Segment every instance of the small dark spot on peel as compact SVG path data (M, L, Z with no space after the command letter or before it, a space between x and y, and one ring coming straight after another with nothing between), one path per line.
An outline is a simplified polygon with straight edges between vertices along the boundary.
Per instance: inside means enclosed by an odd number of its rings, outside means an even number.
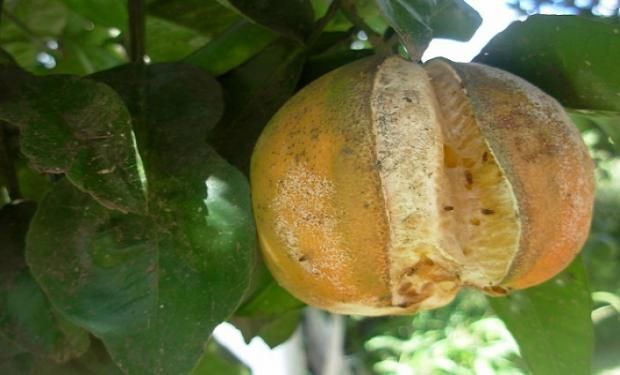
M454 207L452 206L445 206L442 208L446 211L453 211L454 209Z
M349 147L346 147L346 146L341 149L341 153L345 155L349 155L353 154L353 149Z
M488 160L488 152L485 151L482 156L482 160L483 162L487 162Z
M406 293L411 288L413 284L410 282L406 282L401 285L400 286L398 290L399 293L402 294Z
M468 190L470 190L473 184L473 176L471 172L472 171L466 170L464 172L464 176L466 181L466 185L465 185Z
M405 270L404 275L409 276L411 276L417 272L417 268L415 266L411 266Z
M482 207L481 212L482 214L487 215L491 215L495 213L495 211L491 209L483 208Z
M306 260L308 259L307 255L303 255L299 257L298 260L300 262L308 261Z
M409 103L412 103L413 102L411 98L407 97L402 98Z

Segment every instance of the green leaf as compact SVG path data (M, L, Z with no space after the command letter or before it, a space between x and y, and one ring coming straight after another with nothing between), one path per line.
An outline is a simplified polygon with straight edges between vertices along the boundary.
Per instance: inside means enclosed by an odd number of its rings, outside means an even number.
M211 36L221 33L234 23L240 20L240 17L233 11L219 4L217 0L155 0L149 4L147 9L150 14L196 31L206 36Z
M525 290L516 292L506 297L489 299L494 310L505 323L517 341L522 355L533 374L555 375L574 374L590 374L593 348L593 331L591 317L592 304L583 262L578 257L568 269L553 279L541 285Z
M195 67L179 64L159 64L141 68L129 66L98 74L95 78L105 81L117 89L132 111L137 142L144 164L148 187L148 213L144 215L119 213L105 208L64 181L59 182L42 201L28 236L28 261L36 277L64 316L89 330L102 339L116 363L127 373L151 374L187 373L195 366L214 327L228 318L238 305L248 286L255 245L255 233L250 211L249 189L246 179L204 143L205 133L219 118L222 108L221 93L216 81Z
M430 24L433 33L433 37L438 38L444 38L453 39L461 41L467 41L472 37L482 22L482 18L475 9L470 6L463 0L438 0L435 8L434 8L430 17Z
M432 37L432 30L430 24L430 15L433 8L436 4L435 0L377 0L380 9L390 24L396 31L399 35L403 43L412 55L418 54L421 56L423 50L425 50Z
M287 312L300 309L306 305L294 297L288 292L277 284L272 278L265 286L241 306L236 313L239 316L264 317L275 316Z
M284 40L278 40L238 68L223 76L221 80L224 87L227 106L223 119L209 136L209 141L227 160L247 174L249 170L250 157L255 144L262 130L273 115L294 92L299 78L305 57L304 51L295 43Z
M158 62L175 61L183 58L202 46L209 41L209 37L195 30L182 25L177 24L161 18L150 16L146 18L146 50L149 57L153 62Z
M572 120L581 128L588 127L594 127L599 129L602 131L613 141L616 151L620 153L620 112L616 111L577 110L567 109L567 111Z
M0 87L6 96L0 96L0 118L21 128L21 151L27 156L34 167L40 171L51 173L65 173L70 181L82 190L90 194L104 206L124 212L139 212L144 210L144 196L133 139L130 116L121 99L109 86L86 79L67 76L52 76L27 79L24 85L15 85L13 75L11 71L0 77Z
M196 367L191 371L190 375L209 375L213 374L222 375L250 375L250 371L247 366L222 346L214 340L210 340L206 347L202 357Z
M587 109L620 111L620 70L617 63L620 59L620 25L587 18L571 16L548 16L536 15L527 18L525 22L515 22L489 42L475 61L498 67L523 77L556 98L565 106L578 109Z
M60 364L43 358L38 358L26 353L24 353L2 359L0 359L0 373L7 374L24 375L28 374L45 375L122 375L121 371L111 360L108 354L100 341L93 339L89 350L83 355L68 362Z
M273 41L275 37L273 33L266 29L244 20L238 22L221 34L217 36L211 41L203 47L184 59L185 62L202 68L214 75L218 75L225 73L241 64L264 48Z
M408 49L410 54L414 53L421 56L433 37L454 39L465 41L470 39L481 24L482 20L479 14L463 0L377 0L379 7L391 25L399 35L402 41Z
M254 279L254 290L250 293L243 305L239 307L231 321L242 333L247 343L253 338L259 336L272 348L284 342L293 334L300 322L302 309L306 305L294 297L284 289L278 285L262 262L260 262L253 275Z
M110 28L114 27L123 30L127 29L128 18L126 1L120 0L62 0L63 3L73 11L88 20L102 26Z
M68 9L62 0L29 0L14 2L12 7L5 1L6 11L10 11L11 15L23 23L23 25L19 25L14 22L8 22L7 18L3 15L3 21L0 27L0 34L3 41L13 38L17 35L24 34L28 30L38 37L45 36L55 36L60 35L66 24L68 15Z
M7 205L0 210L0 255L3 261L0 266L0 337L19 352L25 351L42 358L60 363L83 354L89 348L89 337L87 332L69 323L57 315L40 288L32 277L26 265L24 254L26 232L35 209L35 205L30 203L21 203L17 205Z
M301 321L302 313L302 309L297 309L273 316L257 317L235 316L230 322L241 331L245 341L249 343L254 337L261 337L269 347L273 348L283 343L291 337L298 327Z
M264 0L260 1L250 0L229 0L229 2L243 14L257 23L272 29L286 36L302 42L312 30L314 23L314 11L311 3L307 0Z

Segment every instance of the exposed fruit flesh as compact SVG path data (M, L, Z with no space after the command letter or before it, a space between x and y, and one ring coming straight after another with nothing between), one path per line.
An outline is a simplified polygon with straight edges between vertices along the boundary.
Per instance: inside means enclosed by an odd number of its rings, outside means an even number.
M444 196L443 213L444 224L455 241L458 248L457 252L451 251L463 266L463 270L460 276L464 285L474 285L481 288L499 284L504 277L519 247L520 227L518 208L515 196L508 180L498 164L477 123L468 97L457 75L448 64L441 61L434 61L424 66L430 76L441 114L440 119L444 137L444 172L449 182L440 186L447 188L443 192Z

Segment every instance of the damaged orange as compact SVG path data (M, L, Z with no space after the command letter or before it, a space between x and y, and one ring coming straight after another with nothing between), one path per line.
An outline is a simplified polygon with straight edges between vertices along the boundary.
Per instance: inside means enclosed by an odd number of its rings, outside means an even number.
M437 58L423 65L393 57L372 57L342 67L313 82L298 93L272 118L255 147L251 169L253 204L261 248L268 265L278 282L305 303L338 313L366 315L404 314L449 304L461 287L473 287L494 295L539 284L562 271L578 253L588 235L593 205L593 164L579 134L557 102L537 88L512 74L480 64L460 64Z

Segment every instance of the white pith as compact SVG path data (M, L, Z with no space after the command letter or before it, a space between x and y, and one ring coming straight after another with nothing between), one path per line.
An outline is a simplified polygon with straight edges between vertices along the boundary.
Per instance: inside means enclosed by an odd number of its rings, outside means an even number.
M390 285L393 305L405 307L416 303L420 310L445 305L453 298L461 285L470 285L482 288L495 286L504 278L517 251L519 231L506 250L506 257L489 261L484 255L497 250L487 246L491 241L476 235L469 222L472 212L445 212L446 205L472 206L480 197L476 189L465 191L454 186L458 176L462 176L463 170L456 168L449 169L444 166L444 146L447 142L446 137L454 137L449 129L459 126L460 116L470 115L471 109L466 102L453 102L445 95L441 96L444 103L438 103L435 89L451 90L462 97L464 93L456 74L447 82L448 87L436 87L427 71L419 65L396 58L389 58L377 69L371 99L371 106L377 165L385 200L386 214L390 229L390 241L388 246ZM513 213L518 211L510 183L502 176L498 188L511 202L503 202ZM518 218L506 214L502 225L520 224ZM454 73L447 65L435 73L450 74ZM420 264L426 264L424 272L420 272Z

